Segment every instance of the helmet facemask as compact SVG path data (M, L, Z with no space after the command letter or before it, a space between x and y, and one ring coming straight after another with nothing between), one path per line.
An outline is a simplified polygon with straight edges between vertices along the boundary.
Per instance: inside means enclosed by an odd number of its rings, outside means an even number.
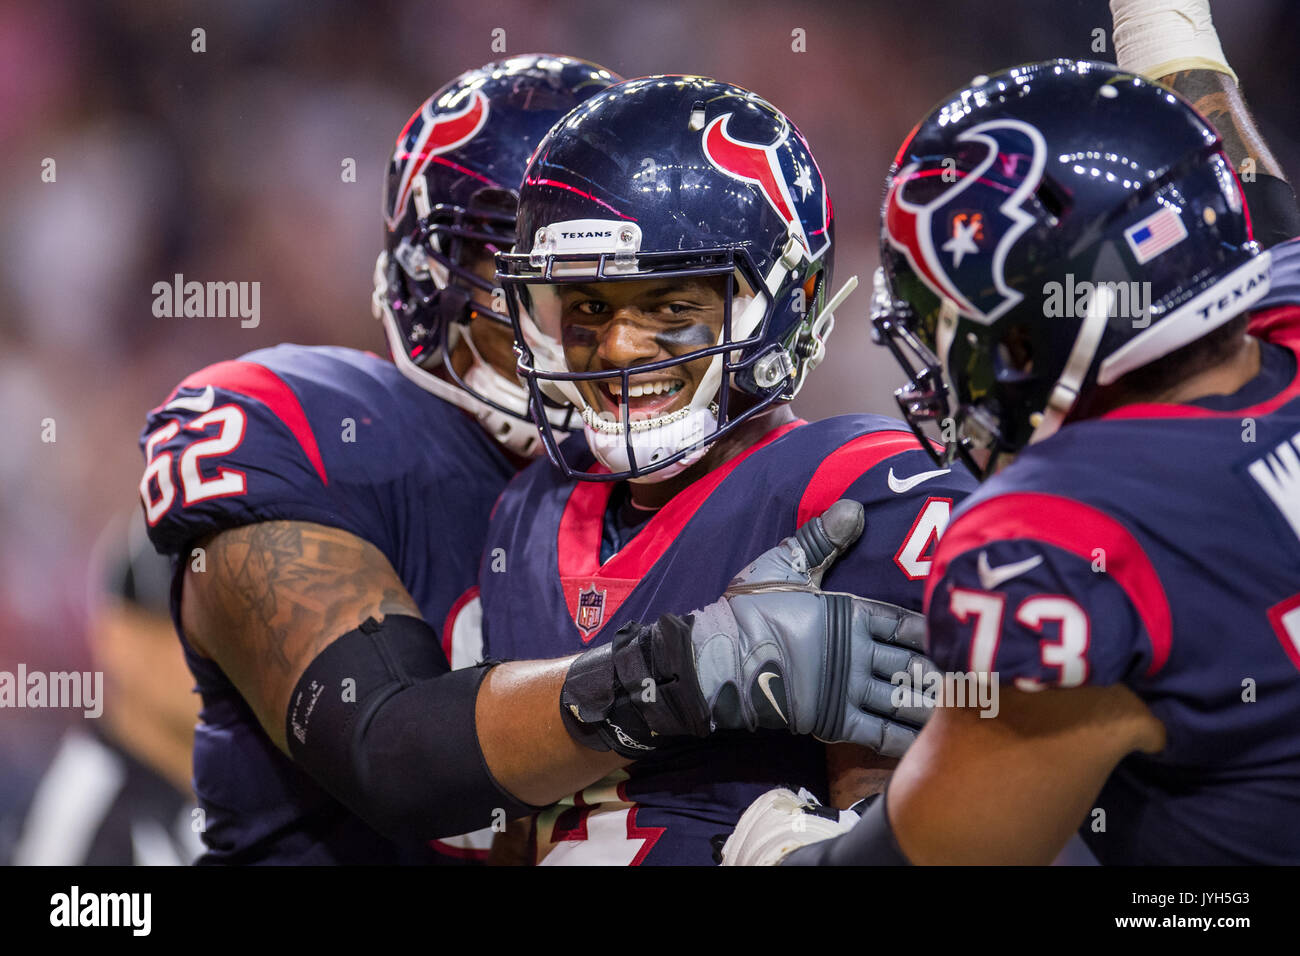
M514 55L462 73L434 93L411 115L395 140L385 173L382 207L385 246L375 266L372 312L382 321L394 363L408 380L470 414L510 451L527 455L540 450L526 391L513 373L513 333L490 264L495 253L513 246L518 186L532 151L558 119L574 107L621 79L596 64L552 54ZM556 412L556 427L563 427L565 412ZM510 346L496 342L497 327Z
M394 359L408 378L471 413L503 446L528 457L543 451L529 408L529 393L517 379L507 377L485 359L471 332L475 323L486 329L496 326L512 337L510 316L498 310L502 294L483 267L514 242L515 194L500 189L481 189L464 206L429 204L423 176L414 183L413 204L419 214L414 230L399 241L391 253L382 253L376 268L375 312L384 321ZM547 402L547 416L563 432L577 424L571 411ZM469 354L468 366L450 360L462 342ZM403 326L410 329L407 343L400 332Z
M887 348L907 375L907 383L894 393L900 412L935 463L947 468L960 459L977 477L987 477L1004 456L1011 455L1029 441L1029 433L1021 434L1015 428L1020 407L1039 408L1051 384L1034 373L1032 344L1019 324L998 327L1001 340L990 349L984 337L961 319L955 304L930 292L901 259L887 255L895 283L906 291L895 297L885 269L877 269L871 319L875 341ZM939 444L926 431L927 426L939 430Z
M541 236L532 253L498 257L508 305L515 322L520 368L537 401L544 396L561 399L580 412L589 448L609 473L578 472L560 454L555 436L543 426L543 438L553 459L569 476L599 480L663 481L696 464L722 435L794 395L795 366L787 349L755 350L772 315L774 297L743 248L684 253L552 253ZM584 310L607 308L614 302L633 302L632 317L617 320L632 327L642 350L667 357L632 361L621 367L598 367L599 313L583 319ZM635 242L634 228L626 229L629 245ZM783 286L785 277L774 275L767 279ZM668 318L681 306L682 320Z

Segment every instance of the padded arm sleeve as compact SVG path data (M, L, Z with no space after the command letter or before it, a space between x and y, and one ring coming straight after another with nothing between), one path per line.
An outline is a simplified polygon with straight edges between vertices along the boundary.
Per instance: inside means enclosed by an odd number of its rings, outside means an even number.
M378 831L400 842L426 841L476 830L504 819L527 815L540 809L518 801L494 780L483 757L475 729L475 703L480 684L491 664L451 671L431 627L419 618L389 614L382 623L371 618L330 645L309 664L294 691L286 718L286 733L292 758L339 800Z

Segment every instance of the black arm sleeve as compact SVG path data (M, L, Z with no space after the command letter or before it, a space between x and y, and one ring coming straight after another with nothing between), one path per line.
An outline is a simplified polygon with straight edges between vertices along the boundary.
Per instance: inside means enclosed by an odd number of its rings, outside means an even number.
M1264 249L1300 235L1300 210L1295 193L1286 181L1269 175L1260 174L1251 182L1242 182L1242 188L1250 215L1254 237Z
M490 665L451 671L432 628L419 618L389 614L381 624L372 618L332 643L309 664L293 692L286 718L286 734L292 758L331 794L380 833L400 842L424 841L472 831L539 810L516 799L498 785L486 765L475 730L475 706L478 688Z

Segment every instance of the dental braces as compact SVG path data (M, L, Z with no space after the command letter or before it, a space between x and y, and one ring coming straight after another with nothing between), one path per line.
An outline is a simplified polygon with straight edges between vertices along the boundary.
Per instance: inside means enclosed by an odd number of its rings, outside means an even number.
M605 434L616 435L623 433L624 423L620 420L611 420L599 417L599 413L589 405L582 408L582 418L587 425L594 430ZM629 423L628 430L633 433L641 432L680 421L690 414L691 408L686 406L668 415Z

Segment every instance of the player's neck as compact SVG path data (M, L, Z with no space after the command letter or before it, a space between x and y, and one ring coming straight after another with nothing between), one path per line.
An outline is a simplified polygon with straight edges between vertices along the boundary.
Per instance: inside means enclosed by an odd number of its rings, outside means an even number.
M631 482L630 486L632 503L635 507L648 510L657 510L688 486L713 470L723 465L752 446L772 429L795 420L795 416L787 404L768 413L745 422L730 434L716 443L700 462L671 479L653 483Z
M1122 383L1110 388L1100 390L1081 414L1080 418L1096 418L1121 407L1140 404L1185 404L1208 396L1233 394L1258 375L1261 367L1259 340L1249 335L1243 335L1225 351L1219 361L1193 372L1163 390L1142 391L1122 388Z
M1144 403L1185 404L1208 396L1231 395L1239 390L1259 374L1261 366L1259 340L1249 335L1243 335L1237 342L1236 347L1218 363L1193 374L1175 385L1159 393L1144 397L1138 400Z

